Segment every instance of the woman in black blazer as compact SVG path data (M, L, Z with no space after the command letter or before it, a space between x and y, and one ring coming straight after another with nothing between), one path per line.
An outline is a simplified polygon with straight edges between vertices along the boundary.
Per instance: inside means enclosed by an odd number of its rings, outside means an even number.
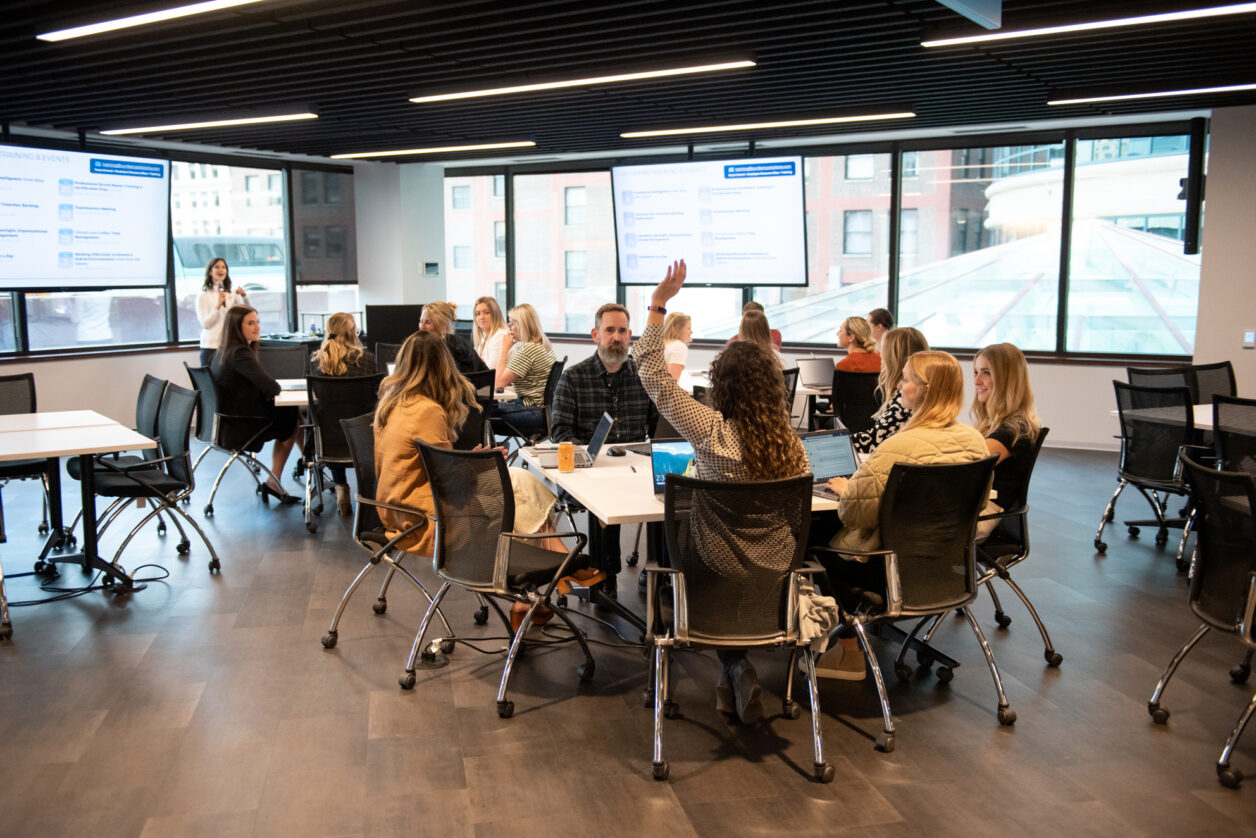
M214 380L221 414L265 418L270 426L254 441L260 451L260 443L273 439L271 477L262 486L263 494L272 496L284 503L297 503L298 499L286 492L279 481L289 454L299 435L297 407L275 407L274 399L281 391L280 385L263 368L257 358L256 346L260 335L260 326L257 312L250 307L237 305L230 308L225 316L219 347L210 367ZM225 444L244 445L256 427L236 439L224 439Z

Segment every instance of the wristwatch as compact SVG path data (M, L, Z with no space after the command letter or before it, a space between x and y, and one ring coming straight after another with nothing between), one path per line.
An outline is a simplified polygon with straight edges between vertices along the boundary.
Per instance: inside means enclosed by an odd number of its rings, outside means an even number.
M667 313L667 309L662 306L652 305L647 305L647 311L651 311L659 313L664 315Z

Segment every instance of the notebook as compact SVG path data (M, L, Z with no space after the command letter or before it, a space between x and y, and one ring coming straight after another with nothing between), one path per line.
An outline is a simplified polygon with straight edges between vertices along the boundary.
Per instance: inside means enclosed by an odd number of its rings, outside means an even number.
M811 469L815 483L812 490L818 495L831 498L836 496L826 485L827 481L834 477L849 477L858 469L858 462L849 430L842 429L815 432L800 435Z
M604 413L587 446L575 445L574 460L576 468L589 468L594 464L609 434L614 421L609 413ZM539 465L543 468L549 469L558 468L558 457L557 450L536 451L536 457Z
M835 362L830 358L810 358L797 358L797 364L799 371L799 380L804 386L815 389L827 389L832 385Z
M657 498L662 500L668 474L693 475L695 463L694 449L691 443L681 440L652 442L650 452L652 467L654 492Z

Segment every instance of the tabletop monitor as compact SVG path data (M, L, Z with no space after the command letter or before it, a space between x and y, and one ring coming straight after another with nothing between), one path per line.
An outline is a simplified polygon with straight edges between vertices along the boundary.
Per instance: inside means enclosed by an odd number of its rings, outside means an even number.
M800 436L813 474L816 482L822 482L834 477L849 477L857 470L858 464L849 430L819 431Z
M667 474L679 474L685 476L694 476L695 460L693 445L686 441L656 441L651 444L651 455L654 490L656 494L663 494L665 487Z

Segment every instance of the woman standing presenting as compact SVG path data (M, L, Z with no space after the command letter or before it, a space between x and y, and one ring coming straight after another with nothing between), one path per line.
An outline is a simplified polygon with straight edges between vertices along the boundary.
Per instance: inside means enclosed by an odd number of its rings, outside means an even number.
M695 400L672 379L665 364L663 334L665 303L680 291L687 273L683 259L669 268L666 277L654 291L644 333L633 348L642 385L663 416L694 448L698 479L739 482L773 480L801 475L810 471L805 452L790 423L783 378L769 339L767 348L743 337L727 346L712 364L710 407ZM743 723L752 724L762 716L761 687L744 650L721 649L718 654L724 670L716 687L716 709L726 715L736 715Z
M501 358L501 345L509 336L505 318L496 299L490 296L484 296L476 299L473 311L473 344L476 352L484 363L491 368Z
M258 360L256 346L260 336L260 326L257 312L248 306L232 306L225 313L221 344L210 365L219 401L219 412L226 415L261 417L269 420L269 427L255 442L274 440L270 478L262 486L263 498L271 496L287 504L298 503L298 498L287 493L279 481L289 454L300 433L297 407L275 407L274 399L281 391L280 385L267 373ZM249 439L229 440L235 445L244 445Z
M852 372L879 372L881 368L881 358L877 350L877 345L873 338L868 321L860 317L850 317L844 320L837 333L839 347L846 350L848 354L835 364L837 369Z
M233 305L250 305L247 294L241 287L233 289L227 262L221 258L215 258L209 262L206 268L202 291L197 300L197 316L202 328L200 339L200 366L205 367L209 366L218 347L225 313Z

